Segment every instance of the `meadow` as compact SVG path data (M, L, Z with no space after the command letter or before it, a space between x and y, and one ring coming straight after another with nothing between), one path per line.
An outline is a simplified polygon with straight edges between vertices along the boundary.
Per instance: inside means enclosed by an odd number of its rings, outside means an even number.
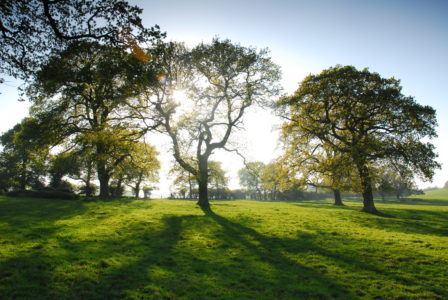
M109 202L0 197L0 299L448 299L448 195L442 194L434 198L415 196L400 201L392 199L376 204L382 215L373 215L360 212L361 205L358 201L347 202L345 207L332 206L331 201L278 202L236 201L213 201L211 211L203 211L192 201L168 200L114 200Z
M426 191L424 195L417 195L413 197L416 197L417 199L434 200L448 200L448 188L443 188L445 189L440 189L428 191Z

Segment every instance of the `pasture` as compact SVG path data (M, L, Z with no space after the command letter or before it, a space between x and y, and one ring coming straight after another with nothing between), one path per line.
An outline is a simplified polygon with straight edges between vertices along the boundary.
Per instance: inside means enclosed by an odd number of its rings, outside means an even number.
M344 207L335 207L328 201L282 202L212 201L212 211L203 211L192 201L168 200L117 200L105 202L0 197L0 299L325 299L448 299L448 200L447 195L432 199L426 194L426 199L377 202L377 207L383 214L378 216L360 212L361 203L348 201Z

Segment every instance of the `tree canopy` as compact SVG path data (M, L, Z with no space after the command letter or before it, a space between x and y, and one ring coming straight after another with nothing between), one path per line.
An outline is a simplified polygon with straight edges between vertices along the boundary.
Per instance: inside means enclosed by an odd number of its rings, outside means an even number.
M247 189L247 190L253 194L255 199L261 200L263 195L264 190L263 183L263 176L266 166L263 162L257 161L252 162L246 162L245 167L239 170L238 173L240 185Z
M40 127L38 121L34 118L25 118L11 129L7 131L0 136L0 140L3 147L3 151L0 155L0 171L1 175L0 184L1 188L6 190L10 188L25 190L28 187L39 187L43 185L43 177L46 171L46 158L49 154L49 145L43 142L39 137Z
M431 179L435 170L440 165L435 161L436 155L432 143L422 141L423 138L432 138L436 136L435 128L437 124L434 108L418 104L413 97L402 95L400 81L393 78L385 79L378 74L370 72L366 69L360 71L352 66L337 66L324 70L320 74L307 76L293 95L284 97L279 100L279 105L288 108L287 116L288 120L284 125L285 130L294 131L296 135L315 140L334 151L348 156L359 176L360 188L364 201L363 211L375 213L372 190L372 170L377 162L381 160L395 161L401 165L406 166L423 179Z
M203 207L209 207L207 188L209 178L208 169L208 160L215 150L225 148L233 131L238 129L241 125L245 111L252 105L258 102L268 101L278 94L279 89L278 82L280 75L278 66L271 62L266 50L259 51L232 43L228 40L215 39L209 44L202 43L190 51L182 45L172 43L168 44L162 44L155 50L158 67L165 79L162 84L151 90L148 100L150 107L154 107L157 115L161 121L164 132L171 138L174 157L180 166L195 176L199 187L199 204ZM185 97L176 100L176 91L184 90Z
M71 41L78 40L95 41L112 45L119 45L131 49L137 56L141 52L137 43L149 42L164 36L157 25L151 28L144 28L140 16L142 9L136 6L129 5L127 1L117 0L24 0L20 1L12 0L2 0L0 4L0 72L22 79L26 79L46 63L50 54L55 50L59 51L65 48Z
M148 64L139 60L121 48L104 45L93 42L74 42L68 48L51 58L48 63L37 73L35 81L28 88L28 94L33 103L31 111L35 117L53 126L55 131L59 132L61 140L81 148L80 151L87 149L93 154L100 186L100 197L105 198L109 196L108 184L112 174L123 161L129 156L134 143L139 139L150 129L146 126L144 128L138 119L138 96L149 86L154 84L156 80L155 73Z

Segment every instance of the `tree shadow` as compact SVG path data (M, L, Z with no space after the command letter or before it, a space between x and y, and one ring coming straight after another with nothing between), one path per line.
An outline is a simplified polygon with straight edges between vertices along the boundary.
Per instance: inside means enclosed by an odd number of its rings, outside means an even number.
M376 199L376 203L383 204L393 204L412 205L433 206L448 206L448 200L446 199L438 199L436 198L426 199L415 197L405 197L400 199L392 198L386 198L384 201L380 199Z
M378 213L373 215L360 212L359 207L347 206L336 206L331 204L321 205L301 203L303 204L293 204L300 207L323 209L338 212L349 210L361 213L350 216L350 220L365 227L412 234L423 234L441 236L448 236L448 213L444 211L432 211L420 209L404 208L398 208L384 207L380 208Z
M329 298L354 299L364 296L346 288L353 283L345 283L334 274L328 273L325 267L306 266L295 258L305 255L318 255L328 258L348 272L356 272L365 269L372 273L385 274L397 282L401 282L407 286L417 285L417 282L394 275L393 270L385 270L367 257L359 257L355 249L341 247L336 250L321 247L321 236L338 239L343 243L345 237L337 236L301 234L294 238L282 238L264 235L252 228L218 214L211 210L204 210L204 215L168 215L153 223L140 220L124 224L115 230L118 234L98 240L94 237L87 240L78 240L69 236L61 237L58 233L61 225L49 224L43 234L47 240L58 239L59 251L51 252L41 245L6 260L0 260L0 293L7 292L10 298L32 298L33 290L41 299L109 299L142 298L170 299L174 298L215 299L317 299ZM56 212L53 221L62 216ZM6 287L18 281L14 288Z
M100 294L107 298L118 298L129 297L133 292L144 293L163 298L178 297L192 297L199 299L218 298L222 299L239 298L326 298L329 294L333 298L344 298L351 293L325 276L286 257L279 249L294 249L294 241L284 241L280 239L265 237L254 230L228 220L207 209L205 216L190 215L184 216L171 216L163 218L164 228L160 231L146 230L141 236L128 239L128 247L125 241L120 241L122 250L130 247L142 249L138 259L117 268L112 267L101 276L96 290L87 295ZM179 242L195 242L188 236L188 232L197 232L208 227L213 227L215 237L219 240L217 244L185 248L179 246ZM234 250L242 253L231 258L222 260L216 254ZM78 297L80 291L74 291ZM110 249L102 254L107 255Z
M414 234L433 235L443 237L448 236L448 216L447 212L428 211L415 209L402 209L404 208L396 209L388 208L386 211L379 214L380 218L363 218L353 219L353 221L363 226L370 228L375 228L388 231L392 231L410 234Z

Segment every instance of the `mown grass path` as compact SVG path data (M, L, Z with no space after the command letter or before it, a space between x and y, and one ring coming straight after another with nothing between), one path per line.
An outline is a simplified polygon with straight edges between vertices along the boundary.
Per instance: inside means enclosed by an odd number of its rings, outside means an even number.
M386 203L377 205L384 215L378 216L361 213L359 204L351 201L346 207L336 207L326 202L299 202L295 203L240 201L220 201L212 203L212 211L205 212L196 207L193 201L155 200L127 200L104 202L88 202L61 200L23 199L0 197L0 299L286 299L448 299L448 201L438 200L438 205L425 205L425 201L408 200L409 204Z

